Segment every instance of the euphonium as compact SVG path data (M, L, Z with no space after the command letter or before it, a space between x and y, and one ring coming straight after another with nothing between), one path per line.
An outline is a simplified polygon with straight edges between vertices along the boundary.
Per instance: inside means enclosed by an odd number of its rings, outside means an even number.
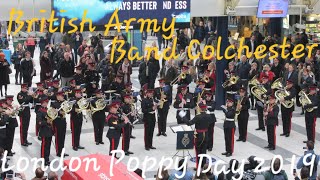
M259 80L258 79L257 75L255 75L248 83L249 85L256 86L260 84Z
M300 96L299 99L299 100L303 107L309 104L312 104L312 102L309 98L307 94L302 90L303 91L300 91L298 95ZM311 112L315 109L313 108L309 108L305 110L308 112Z
M284 88L282 82L281 84L282 78L279 78L277 79L272 83L271 88L273 89L277 89L279 90L275 91L275 97L276 97L278 101L280 101L282 105L287 108L289 108L293 107L294 103L294 100L293 99L289 100L284 100L286 101L282 102L279 100L282 98L284 98L290 95L290 93Z
M261 85L256 85L258 86L253 86L251 89L251 93L259 100L263 102L264 100L263 96L264 98L264 96L267 92L267 90Z

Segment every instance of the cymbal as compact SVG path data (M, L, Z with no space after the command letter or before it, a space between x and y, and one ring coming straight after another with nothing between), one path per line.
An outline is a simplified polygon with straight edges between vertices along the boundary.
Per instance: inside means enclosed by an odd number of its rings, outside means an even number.
M105 91L105 93L115 93L117 91L115 90L107 90L109 91Z

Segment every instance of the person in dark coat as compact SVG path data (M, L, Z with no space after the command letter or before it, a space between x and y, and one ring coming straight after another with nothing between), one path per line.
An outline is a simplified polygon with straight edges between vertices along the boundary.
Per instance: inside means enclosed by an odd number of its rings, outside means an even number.
M42 55L40 59L40 65L41 69L40 74L40 80L41 82L52 78L53 74L53 67L51 63L51 61L48 55L49 55L47 51L44 51L42 54Z
M75 60L75 64L79 63L78 62L78 53L77 51L80 46L81 46L83 39L82 34L78 31L76 31L76 33L72 35L72 38L74 42L74 48Z
M205 38L206 33L204 25L204 22L202 21L200 21L198 26L195 29L193 38L199 41L200 44ZM199 44L195 45L197 46L196 49L196 54L198 51L201 52L200 47L200 45Z
M70 55L68 52L65 52L64 55L64 59L61 59L60 61L59 70L61 77L61 86L69 86L69 82L73 77L74 73L74 69L75 65L73 61L71 60Z
M25 58L21 61L21 71L23 78L23 83L27 83L30 88L32 83L32 78L35 72L34 67L33 60L31 56L31 54L28 50L25 54Z
M18 76L19 78L19 84L23 83L22 82L22 75L20 71L20 65L21 61L24 56L25 51L24 50L21 43L20 42L17 46L17 47L12 56L11 61L14 65L14 68L16 72L15 75L15 84L18 84Z
M5 96L7 93L7 85L10 84L9 73L9 69L10 65L9 64L5 58L5 54L4 53L0 53L0 78L1 76L0 81L0 86L1 96L3 96L2 86L6 87L5 88Z
M157 77L160 67L159 61L154 58L154 53L153 51L152 55L149 60L147 59L143 60L145 61L141 63L139 67L139 79L141 86L141 87L145 84L147 83L149 88L153 89L154 87L155 81Z

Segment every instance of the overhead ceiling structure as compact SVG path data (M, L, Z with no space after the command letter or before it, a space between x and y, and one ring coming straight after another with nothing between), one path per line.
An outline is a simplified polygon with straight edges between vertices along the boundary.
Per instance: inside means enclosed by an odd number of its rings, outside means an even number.
M201 4L198 0L191 0L191 16L194 17L217 16L233 15L236 16L255 16L257 13L257 11L259 0L201 0ZM20 20L26 20L34 18L49 18L51 13L51 0L12 0L8 1L0 1L0 19L3 21L10 21L10 13L13 8L22 10L24 12L23 16ZM288 13L290 15L299 15L301 10L303 14L309 14L311 13L316 14L320 14L320 0L289 0L290 3ZM46 10L46 13L41 13L40 10Z

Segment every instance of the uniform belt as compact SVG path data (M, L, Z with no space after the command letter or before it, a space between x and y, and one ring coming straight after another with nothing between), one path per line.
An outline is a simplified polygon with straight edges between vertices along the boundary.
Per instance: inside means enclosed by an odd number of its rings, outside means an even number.
M229 121L234 121L234 119L227 118L224 120Z
M41 106L41 103L37 103L34 105L38 105ZM52 100L51 102L53 102Z
M214 114L214 112L208 112L205 114Z
M29 105L22 105L22 107L29 107Z
M225 93L230 94L237 94L237 92L235 91L228 91Z
M182 110L189 110L189 108L179 108L181 109L177 109L181 111Z
M113 127L109 127L109 129L111 129L115 130L117 128Z
M313 109L317 109L319 107L313 107Z
M196 129L196 132L199 133L207 132L209 130L205 129Z
M149 114L154 114L155 112L156 111L153 111L149 112Z
M243 81L247 81L247 79L240 79Z
M7 127L5 126L0 126L0 129L5 129Z

